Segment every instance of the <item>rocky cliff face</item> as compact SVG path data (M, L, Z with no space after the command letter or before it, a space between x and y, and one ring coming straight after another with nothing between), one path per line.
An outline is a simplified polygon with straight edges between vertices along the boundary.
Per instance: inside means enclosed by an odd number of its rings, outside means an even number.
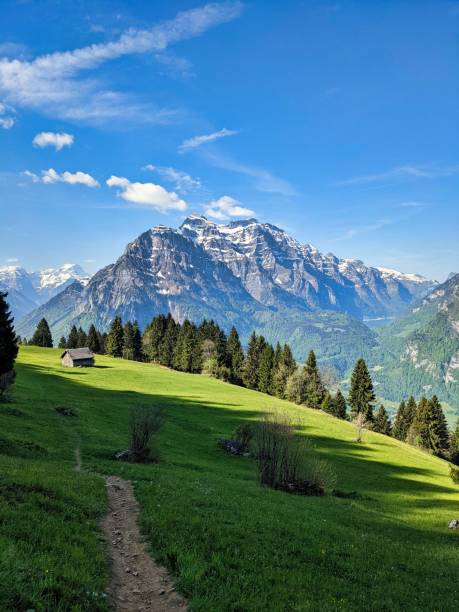
M324 255L311 245L303 245L275 226L251 220L218 225L198 215L191 215L178 230L160 226L147 231L130 243L117 261L101 270L78 293L70 288L54 298L47 317L46 305L18 325L20 335L30 336L39 316L46 316L56 338L74 323L86 326L93 322L102 329L106 329L115 315L121 315L124 320L137 320L142 327L156 314L170 312L177 320L213 318L227 330L234 323L245 340L253 328L272 341L290 342L301 360L311 347L343 371L356 355L368 352L374 342L374 334L360 321L366 317L385 317L407 308L414 296L402 278L366 266L360 261L342 260L330 254ZM73 309L69 313L70 293L74 299ZM58 299L62 299L63 314L59 314Z

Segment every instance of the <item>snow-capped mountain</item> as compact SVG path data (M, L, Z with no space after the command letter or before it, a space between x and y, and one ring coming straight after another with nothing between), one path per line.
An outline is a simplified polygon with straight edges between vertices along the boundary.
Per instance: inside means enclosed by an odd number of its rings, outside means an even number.
M399 279L385 277L378 269L365 266L361 261L343 260L331 254L324 255L314 246L301 244L282 230L270 224L250 220L218 225L199 215L192 215L177 229L159 226L147 231L130 243L117 261L99 271L85 286L75 283L35 311L18 325L18 333L29 337L39 319L44 315L50 324L56 339L74 323L87 328L92 321L105 330L117 313L125 320L136 319L143 328L155 314L171 312L177 320L213 318L226 329L235 324L245 340L252 329L256 329L271 341L290 341L299 358L303 358L309 348L314 348L322 357L331 361L341 370L345 369L357 354L366 353L374 343L374 334L361 321L367 316L386 316L406 310L415 296Z
M78 264L65 264L59 268L52 268L30 273L20 266L12 266L0 267L0 290L8 292L8 299L14 318L20 319L38 306L46 302L77 279L84 283L89 281L89 276Z

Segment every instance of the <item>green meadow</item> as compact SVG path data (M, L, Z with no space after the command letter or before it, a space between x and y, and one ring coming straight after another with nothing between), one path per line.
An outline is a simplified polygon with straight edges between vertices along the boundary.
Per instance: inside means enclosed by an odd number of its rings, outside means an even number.
M390 438L365 431L362 445L354 443L354 426L325 414L202 376L180 373L157 366L98 356L94 369L67 369L60 366L59 350L21 346L12 401L0 405L0 610L108 610L104 593L108 579L103 540L98 525L106 506L104 475L115 474L132 480L141 510L141 529L154 558L171 570L179 590L188 598L190 609L203 611L330 610L459 610L459 533L447 529L448 522L459 515L459 488L449 479L447 463ZM301 434L310 436L318 454L334 466L339 494L316 497L299 497L261 487L257 482L254 460L226 454L215 445L219 437L229 437L239 423L260 419L264 412L285 409L301 424ZM126 447L130 407L162 405L166 419L158 440L161 462L154 465L136 465L113 462L110 454ZM60 406L71 407L78 416L64 417L55 410ZM75 471L75 449L81 449L82 471Z

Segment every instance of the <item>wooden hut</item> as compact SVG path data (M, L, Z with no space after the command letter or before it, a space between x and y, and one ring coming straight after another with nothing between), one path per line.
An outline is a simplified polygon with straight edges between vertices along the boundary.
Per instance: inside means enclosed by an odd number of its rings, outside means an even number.
M94 365L94 357L92 353L89 348L78 348L76 349L67 349L61 356L61 362L63 366L68 367L90 367Z

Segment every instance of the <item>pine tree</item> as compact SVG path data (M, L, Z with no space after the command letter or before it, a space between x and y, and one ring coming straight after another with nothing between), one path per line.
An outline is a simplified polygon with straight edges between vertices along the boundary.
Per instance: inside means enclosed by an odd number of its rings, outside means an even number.
M259 362L258 375L258 391L265 393L271 393L272 385L272 380L274 356L274 352L273 348L270 344L266 344L261 354Z
M321 406L321 409L325 412L329 414L333 414L334 412L334 400L331 395L329 391L327 391Z
M87 347L87 335L81 327L79 327L78 330L78 348Z
M334 416L341 419L346 419L346 401L340 389L338 389L335 396L333 404Z
M109 333L108 333L106 345L106 352L110 355L116 357L121 357L123 354L123 340L124 332L121 317L115 316L111 324Z
M168 325L168 321L171 316L167 317L162 314L153 318L149 325L145 327L142 337L142 351L148 361L156 362L160 361L160 356L161 348Z
M417 406L415 398L412 396L410 396L406 404L405 416L406 428L406 433L405 440L409 430L416 416L418 407Z
M245 363L243 379L244 386L250 389L258 389L258 369L260 356L259 349L260 345L258 335L254 332L252 332L249 342Z
M285 344L282 350L277 366L273 372L272 383L272 394L282 399L285 397L287 381L289 377L293 375L297 368L297 365L288 344Z
M134 360L134 331L133 324L129 321L127 321L123 329L123 350L122 355L124 359L130 360Z
M357 415L362 414L366 422L372 423L373 419L373 404L375 397L372 381L364 359L361 358L357 360L351 379L351 386L349 394L349 403L351 407L351 418L355 419Z
M166 329L159 348L159 362L166 367L172 367L173 363L174 349L178 332L180 326L177 325L171 315L168 315L166 322Z
M31 341L31 344L37 346L51 348L53 345L53 341L50 329L48 324L45 318L42 318L38 324Z
M444 456L448 450L449 438L446 420L438 398L434 395L430 401L423 397L419 402L416 417L413 423L411 436L414 443L438 456Z
M134 321L133 326L133 355L134 353L133 359L137 361L142 361L142 337L140 329L137 321Z
M242 382L244 371L244 365L245 357L239 337L238 333L235 327L233 325L227 340L226 351L228 355L229 365L231 373L231 381L235 384L242 384Z
M406 438L408 432L408 428L406 426L406 404L404 400L402 400L399 405L396 415L393 428L393 435L396 439L404 441Z
M106 354L106 348L107 338L108 334L105 332L101 332L97 331L97 334L99 342L99 350L100 354Z
M13 323L13 318L10 313L8 304L6 301L7 294L0 291L0 398L14 380L14 367L18 349Z
M101 352L100 339L99 335L93 323L91 325L88 331L87 342L88 347L93 353L97 354Z
M309 407L319 409L321 406L326 394L326 390L321 380L314 351L310 350L307 361L304 367L307 381L306 390L306 403Z
M193 352L195 344L195 339L193 326L187 318L179 329L174 346L172 367L177 370L185 372L192 372Z
M67 347L67 341L65 337L66 336L62 336L59 341L58 346L59 349L66 349Z
M71 349L78 348L78 331L75 325L73 325L70 331L67 341L67 348Z
M459 418L455 428L451 433L450 440L450 459L454 464L459 465Z
M391 434L391 423L387 412L384 406L380 405L378 412L376 413L372 427L373 431L390 436Z

